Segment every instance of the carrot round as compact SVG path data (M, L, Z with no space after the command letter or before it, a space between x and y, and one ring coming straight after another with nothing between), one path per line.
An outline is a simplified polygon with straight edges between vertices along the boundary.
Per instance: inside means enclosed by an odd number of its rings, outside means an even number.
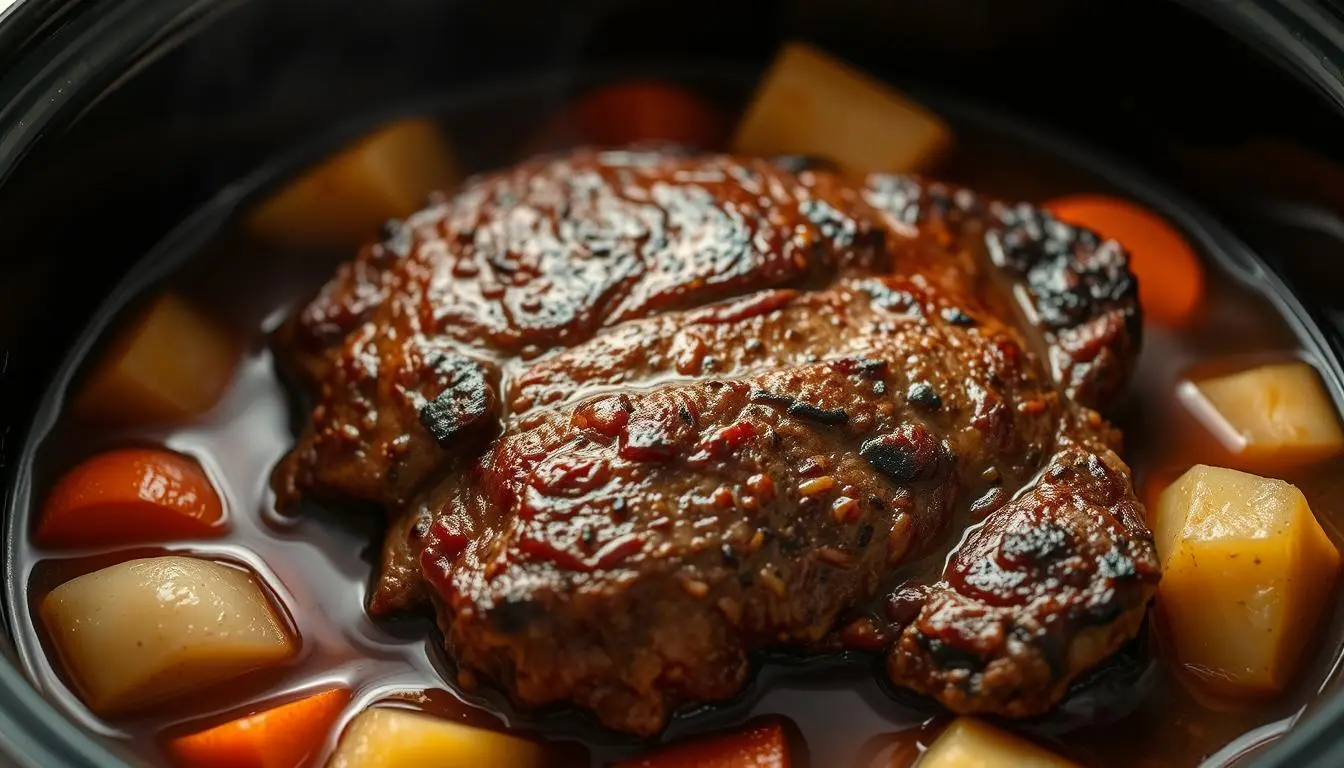
M202 537L222 533L223 504L205 471L191 458L167 450L134 448L116 450L97 455L70 470L48 495L34 538L41 546L60 547L98 546Z
M332 689L252 714L206 730L173 739L167 745L169 753L182 765L192 768L300 768L319 747L351 697L346 689Z
M1061 221L1090 229L1102 237L1118 241L1130 253L1130 266L1138 281L1140 302L1147 318L1155 323L1175 327L1184 326L1196 316L1204 294L1204 276L1197 256L1188 241L1170 224L1152 212L1129 201L1103 195L1077 195L1051 201L1045 207Z
M600 87L582 96L573 106L568 115L582 142L608 146L617 146L640 141L667 141L700 148L714 148L722 143L726 129L723 121L716 109L692 91L664 82L648 80L633 80Z
M767 723L751 726L736 732L692 740L670 745L646 756L620 763L614 768L744 768L789 768L790 762L786 733L780 723Z

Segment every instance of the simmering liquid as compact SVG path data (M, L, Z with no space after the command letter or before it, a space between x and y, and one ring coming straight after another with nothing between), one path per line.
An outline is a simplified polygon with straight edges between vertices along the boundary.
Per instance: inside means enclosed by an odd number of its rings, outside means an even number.
M499 695L464 696L452 688L453 675L430 616L373 623L363 608L382 539L381 516L313 508L293 517L278 515L268 481L271 469L292 443L296 415L265 343L268 330L323 282L344 254L282 253L258 248L228 233L171 278L170 286L227 323L248 347L225 397L206 419L169 429L99 430L66 418L46 435L37 435L31 516L56 478L80 460L111 447L137 443L162 445L199 459L223 495L231 530L222 538L127 550L45 551L20 538L10 553L17 643L29 676L73 718L149 762L164 762L163 738L228 720L261 703L341 682L355 692L345 719L371 703L392 698L458 721L494 728L510 726L562 743L574 765L600 765L648 747L600 729L575 712L514 713ZM247 565L266 581L303 642L299 655L282 667L249 675L146 714L109 722L92 715L71 691L36 620L35 608L49 590L70 578L128 558L178 551ZM1201 696L1163 656L1161 630L1155 626L1087 679L1054 713L1012 726L1082 763L1109 766L1233 764L1280 735L1331 675L1344 635L1344 613L1333 601L1293 688L1272 700L1236 704ZM1208 253L1206 296L1200 320L1180 333L1149 325L1129 398L1112 417L1125 432L1125 448L1141 497L1195 463L1226 464L1226 449L1190 414L1176 393L1194 371L1222 370L1275 359L1311 358L1273 303ZM877 660L858 655L807 661L762 658L757 680L737 702L678 717L664 738L729 727L759 716L784 716L795 728L794 739L813 766L905 766L914 760L946 720L932 705L882 685ZM1007 138L995 124L957 123L957 151L938 175L993 196L1034 201L1076 192L1112 190L1105 179L1036 147ZM1332 539L1344 544L1344 460L1336 459L1280 475L1302 489ZM442 115L465 155L499 163L498 135L463 142L460 137L527 111L517 104L493 104ZM912 570L935 573L946 552L933 552Z

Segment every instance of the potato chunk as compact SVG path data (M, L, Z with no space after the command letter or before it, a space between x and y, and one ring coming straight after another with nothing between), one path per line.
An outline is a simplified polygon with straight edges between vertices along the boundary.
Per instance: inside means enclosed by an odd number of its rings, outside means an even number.
M431 191L448 191L457 182L457 170L451 149L438 126L426 119L406 119L390 124L370 134L295 179L254 208L245 223L248 232L259 239L282 247L348 249L376 239L380 228L387 220L406 217L424 206Z
M1233 455L1259 466L1278 466L1304 463L1334 455L1344 447L1344 437L1336 409L1313 367L1303 361L1265 366L1197 383L1187 400L1196 414Z
M948 726L916 763L917 768L1071 768L1074 764L1032 743L973 718L961 717Z
M410 765L419 768L528 768L545 765L545 751L540 745L509 735L468 726L405 710L376 707L360 713L347 728L327 768L403 768Z
M64 664L89 708L102 715L123 713L181 695L287 659L296 652L296 643L268 598L247 571L192 557L167 556L128 561L70 580L49 593L40 606L42 620Z
M753 101L739 125L732 146L736 152L748 154L803 154L831 158L853 179L870 172L913 172L929 168L951 145L951 132L938 117L879 81L803 43L787 43L760 84Z
M90 421L121 424L178 422L200 415L214 406L231 381L240 351L238 341L180 297L167 293L158 297L122 332L95 367L74 404L78 417Z
M1315 518L1301 490L1285 482L1228 469L1199 465L1189 470L1161 494L1155 511L1154 538L1164 571L1157 598L1169 630L1172 648L1179 663L1217 693L1234 694L1275 693L1289 682L1336 579L1340 559L1338 551Z

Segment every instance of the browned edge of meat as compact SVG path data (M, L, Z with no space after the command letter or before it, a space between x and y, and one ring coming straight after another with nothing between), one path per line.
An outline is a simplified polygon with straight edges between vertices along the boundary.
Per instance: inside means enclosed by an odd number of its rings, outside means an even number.
M1108 448L1067 446L1050 461L1038 482L967 534L936 584L903 588L892 597L891 617L904 628L888 655L888 673L893 682L931 696L959 713L992 713L1018 717L1042 714L1057 703L1073 680L1103 660L1138 632L1161 573L1139 504L1133 494L1127 469Z

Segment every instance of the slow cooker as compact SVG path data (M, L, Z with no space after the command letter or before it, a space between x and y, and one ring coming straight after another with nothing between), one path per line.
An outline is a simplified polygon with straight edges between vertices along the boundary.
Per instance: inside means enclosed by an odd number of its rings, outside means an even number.
M1344 9L1326 0L1136 0L1131 3L955 0L933 3L610 0L486 2L251 0L17 0L0 13L0 228L6 277L0 281L0 464L10 538L27 530L13 518L33 493L32 452L54 418L51 392L68 380L72 349L88 348L90 323L108 314L114 286L165 274L195 259L245 206L296 170L392 116L484 104L501 119L455 127L468 171L488 170L515 161L521 148L544 147L535 116L555 111L592 84L626 78L658 78L691 85L723 104L735 104L769 65L782 40L806 39L895 85L959 125L992 125L997 133L1100 175L1168 217L1233 273L1259 286L1316 359L1334 402L1344 402L1344 306L1335 287L1344 276L1344 153L1336 140L1344 123ZM149 764L124 743L92 733L45 693L16 641L28 612L7 608L0 673L0 763L51 768ZM1210 765L1324 767L1344 764L1344 702L1337 673L1329 675L1281 736L1242 755L1218 754ZM22 600L14 546L6 549L6 600ZM1332 659L1344 645L1344 626L1335 620L1325 641Z

